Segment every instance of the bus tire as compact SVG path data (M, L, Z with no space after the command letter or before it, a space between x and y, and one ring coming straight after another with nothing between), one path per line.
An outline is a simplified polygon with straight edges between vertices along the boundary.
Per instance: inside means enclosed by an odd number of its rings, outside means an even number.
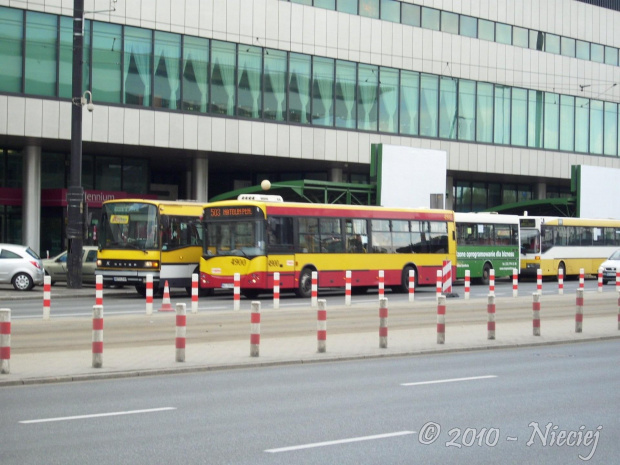
M482 275L480 279L481 283L484 285L489 285L490 271L492 268L491 264L488 262L486 262L483 267Z
M559 276L560 272L560 270L562 270L562 274L565 280L566 278L566 267L564 262L560 262L558 266L557 276Z
M256 299L258 296L260 292L258 289L245 289L241 291L241 294L248 299Z
M401 285L395 289L398 292L405 293L409 293L409 272L416 269L412 265L406 265L403 270L401 280ZM418 281L418 274L419 273L415 272L414 279L414 287L417 287Z
M298 286L294 293L299 297L306 298L311 297L312 289L312 268L304 268L300 274Z
M142 284L137 284L139 285L135 285L136 292L141 296L144 297L146 297L146 286Z

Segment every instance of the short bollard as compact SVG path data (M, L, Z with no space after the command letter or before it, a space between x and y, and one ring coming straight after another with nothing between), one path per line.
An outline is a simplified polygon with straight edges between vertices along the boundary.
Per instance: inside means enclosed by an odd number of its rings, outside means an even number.
M585 275L584 270L585 269L581 268L579 274L579 289L584 289L584 283Z
M378 281L378 292L379 300L383 299L385 295L385 279L384 270L379 270Z
M97 275L96 278L95 299L95 305L103 305L103 276L101 275Z
M311 278L311 307L313 308L317 308L318 304L318 272L316 271L312 271Z
M495 294L495 271L492 267L489 271L489 294L494 296Z
M441 270L437 270L436 275L436 298L439 299L439 298L442 294L442 281L443 279Z
M470 297L470 287L471 283L470 270L465 270L464 294L464 297L467 301Z
M233 289L233 300L234 298L233 306L233 310L236 311L240 310L240 274L238 273L234 273L233 280L234 280Z
M103 331L104 327L103 310L103 305L94 305L93 308L92 341L92 368L101 368L103 365Z
M153 311L153 274L147 274L146 279L146 315L152 315Z
M446 303L446 296L439 296L437 306L437 344L445 344L445 325Z
M351 306L352 288L351 290L352 273L349 269L345 273L345 305L347 306Z
M620 292L620 270L617 270L616 273L616 291L619 292Z
M186 303L176 303L176 336L175 341L176 355L175 362L185 362L186 334Z
M273 308L275 309L279 309L280 307L280 273L278 272L274 272L273 277Z
M411 269L413 270L409 270L408 283L409 285L408 290L408 294L409 302L414 302L415 298L415 270Z
M320 354L326 352L327 321L326 300L324 299L318 299L317 324L317 349Z
M541 294L542 294L542 271L539 267L539 269L537 269L537 292Z
M490 340L495 340L495 315L496 311L495 296L490 294L488 297L487 312L488 316L487 327L487 334L488 332L487 339Z
M251 304L251 317L250 340L250 356L255 357L259 357L260 335L260 324L261 318L260 309L261 305L260 301L252 301Z
M598 292L601 293L603 292L603 268L599 268L598 271L598 277L597 275L598 283L597 281L598 287Z
M558 273L558 293L559 295L563 295L564 287L564 272L563 268L559 268Z
M577 289L576 294L576 304L575 327L575 333L582 333L583 321L584 291L583 289Z
M387 348L388 344L388 298L381 298L379 304L379 317L380 321L379 328L379 348Z
M519 297L518 296L518 273L517 269L513 269L513 298Z
M43 319L48 321L50 317L51 307L51 276L45 274L44 278L43 303Z
M532 293L533 301L532 305L533 323L533 336L541 336L540 315L541 304L540 301L540 294L536 293Z
M194 273L192 275L192 281L191 304L191 313L195 314L198 313L199 289L198 284L199 286L199 278L198 274Z
M0 374L10 374L10 364L11 342L11 310L5 308L0 310Z

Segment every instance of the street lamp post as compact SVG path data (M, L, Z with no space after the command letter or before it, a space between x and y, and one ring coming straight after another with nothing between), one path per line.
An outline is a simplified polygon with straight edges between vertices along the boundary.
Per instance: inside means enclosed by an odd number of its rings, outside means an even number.
M83 78L83 49L84 27L84 0L74 0L72 84L72 110L70 176L67 196L68 214L68 221L66 231L66 236L68 240L68 260L67 287L77 289L82 288L82 262L81 258L83 250L84 226L84 193L81 180L82 160L82 107L84 100L82 96Z

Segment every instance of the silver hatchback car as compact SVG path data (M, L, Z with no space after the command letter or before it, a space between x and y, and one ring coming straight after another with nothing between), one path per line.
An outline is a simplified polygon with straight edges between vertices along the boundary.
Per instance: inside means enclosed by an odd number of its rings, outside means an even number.
M44 271L41 259L36 252L26 246L9 244L0 244L0 284L12 284L15 289L21 291L29 291L36 285L42 285L44 278Z

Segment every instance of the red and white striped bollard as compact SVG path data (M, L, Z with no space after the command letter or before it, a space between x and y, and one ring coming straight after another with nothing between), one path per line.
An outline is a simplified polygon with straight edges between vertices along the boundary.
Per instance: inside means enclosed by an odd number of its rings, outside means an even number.
M495 299L495 295L489 293L488 297L487 312L488 317L487 326L487 330L488 334L487 339L490 340L495 340L495 318L496 308Z
M197 273L192 273L192 282L191 305L191 313L195 314L198 313L199 291L199 277Z
M518 271L517 269L513 269L513 298L519 297L518 296Z
M378 295L380 301L385 295L385 277L384 270L379 270L378 275Z
M11 337L11 309L4 308L0 310L0 374L10 374Z
M348 269L345 273L345 305L350 307L351 303L351 294L352 290L351 288L352 272Z
M260 328L261 316L260 311L261 305L260 301L251 301L251 317L250 340L250 356L255 357L259 357L260 337Z
M318 306L318 272L316 271L312 271L311 278L311 308L317 308Z
M147 274L146 279L146 315L151 315L153 312L153 274Z
M468 268L465 272L464 293L464 297L467 301L470 297L470 290L471 282L470 271Z
M446 297L442 295L438 297L437 304L437 344L445 344L445 325L446 303Z
M43 305L43 320L49 320L50 316L51 308L51 276L45 274L44 278Z
M539 267L537 270L537 292L541 294L542 294L542 271Z
M536 292L537 293L533 293L532 313L533 317L533 336L541 336L540 313L541 306L540 299L540 294Z
M234 273L233 280L234 281L233 286L233 310L237 311L240 310L240 274L238 273Z
M387 348L388 344L388 299L384 297L380 299L379 304L379 317L380 321L379 328L379 348Z
M601 293L603 292L603 268L599 268L598 271L598 277L597 275L598 283L597 281L598 287L598 292Z
M441 270L437 270L436 275L436 298L438 299L442 294L442 272Z
M409 284L408 291L409 302L414 302L415 298L415 270L411 269L413 270L409 270L408 283Z
M620 292L620 270L617 270L616 273L616 291L619 292Z
M103 310L103 305L94 305L93 308L92 337L92 368L101 368L103 365L103 331L104 327Z
M576 294L576 304L575 327L575 333L582 333L583 321L583 317L584 295L584 289L577 289Z
M491 295L495 295L495 271L492 267L489 271L489 294Z
M327 319L326 299L318 299L317 322L317 349L320 354L326 352Z
M560 267L558 271L558 293L559 295L563 295L564 287L564 272L563 268Z
M579 274L579 289L584 289L584 283L585 275L584 270L585 269L581 268Z
M96 284L95 301L95 305L103 305L103 276L101 275L97 275L96 278Z
M186 334L186 307L185 303L176 303L176 326L175 349L175 358L176 362L185 362Z
M280 307L280 273L278 272L274 272L273 277L273 308L275 309L279 309Z

